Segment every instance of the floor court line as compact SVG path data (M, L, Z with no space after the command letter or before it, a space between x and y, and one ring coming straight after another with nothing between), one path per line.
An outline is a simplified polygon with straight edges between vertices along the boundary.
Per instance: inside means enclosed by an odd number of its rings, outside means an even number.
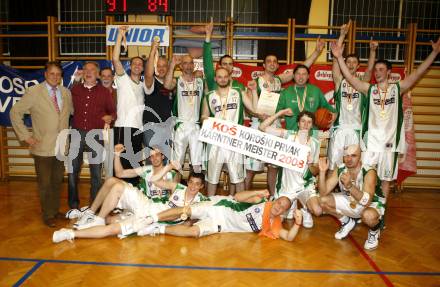
M350 241L355 247L361 255L375 271L377 274L384 282L387 287L394 287L394 284L386 277L386 273L383 272L374 261L365 251L356 241L353 237L352 235L348 235L348 237L347 237ZM337 225L340 226L340 222L336 217L332 216Z
M45 260L38 260L36 264L27 272L13 285L13 287L17 287L22 285L37 269L45 263ZM18 261L20 260L15 260Z
M128 267L135 267L155 269L175 269L196 270L219 271L229 271L252 272L288 273L311 273L334 274L368 275L389 275L412 276L440 276L440 272L406 272L384 271L345 270L337 270L303 269L287 269L265 268L228 267L202 266L169 265L153 264L129 263L104 262L69 260L39 259L17 258L0 257L0 261L16 261L44 263L69 264L90 265L105 266Z

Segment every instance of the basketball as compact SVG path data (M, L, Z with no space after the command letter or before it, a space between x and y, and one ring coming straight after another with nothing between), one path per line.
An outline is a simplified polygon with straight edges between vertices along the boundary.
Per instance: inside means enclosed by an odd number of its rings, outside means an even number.
M324 108L319 108L315 113L315 125L320 129L328 129L332 121L332 113L328 110Z

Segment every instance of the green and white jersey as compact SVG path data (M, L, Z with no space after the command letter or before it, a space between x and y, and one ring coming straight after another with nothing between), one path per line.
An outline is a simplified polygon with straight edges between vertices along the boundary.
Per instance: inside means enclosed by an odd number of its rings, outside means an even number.
M257 232L261 230L262 226L262 219L265 205L265 201L257 204L245 203L227 199L221 200L211 207L207 208L213 208L212 215L217 220L221 221L221 232Z
M368 108L364 111L366 116L363 116L362 131L362 137L367 147L367 151L376 152L382 152L386 151L403 153L405 149L405 136L403 126L403 109L400 94L400 85L398 84L389 84L389 85L386 91L382 91L378 88L377 84L371 85L368 91Z
M185 202L185 198L186 194L187 186L181 184L177 184L176 188L173 193L170 197L168 203L169 207L183 207L183 206L206 201L209 201L209 198L205 196L199 192L194 198L193 200L189 202Z
M374 170L374 168L370 166L363 166L358 174L354 184L356 186L362 191L365 177L370 170ZM385 197L382 191L381 186L381 181L377 175L376 176L376 183L374 196L372 202L384 202ZM344 165L346 164L342 164L338 166L337 174L338 172L338 181L339 189L343 192L348 196L351 196L349 191L345 190L343 183L342 185L341 177L343 173L348 172L348 168Z
M275 74L273 81L273 82L266 81L262 76L260 76L256 79L257 85L257 92L259 96L263 90L265 90L269 92L280 93L282 88L282 84L281 80L278 75L277 77Z
M310 152L309 161L304 163L305 167L305 172L301 173L289 169L283 168L279 170L277 177L276 189L277 197L284 196L291 198L295 197L295 195L311 185L315 185L316 178L312 174L308 168L308 164L314 164L318 163L319 159L320 149L320 144L319 140L314 137L310 136L307 145L311 148ZM299 132L291 130L287 130L284 138L295 142L299 142L297 134Z
M144 170L141 175L141 179L138 187L142 192L143 194L154 202L160 202L164 203L169 200L170 190L166 189L162 189L154 185L152 181L150 180L153 173L153 168L150 164L146 166L144 166ZM175 171L170 171L164 176L164 180L172 181L175 175Z
M344 78L341 82L339 89L335 92L334 97L335 101L336 109L338 113L337 117L333 125L333 127L349 128L357 130L360 130L361 126L361 115L366 103L365 96L361 93L354 89Z
M274 75L273 80L273 82L266 81L262 76L260 76L256 79L257 87L257 91L258 97L259 97L262 91L266 91L276 93L280 93L282 89L282 83L280 78L276 75ZM251 127L257 129L258 129L261 120L256 117L251 117L251 122L252 120ZM279 120L276 120L273 124L272 126L276 127L280 127L281 126Z
M200 112L201 102L203 95L204 87L203 83L203 79L197 78L190 82L185 81L182 77L177 78L176 91L176 96L174 100L173 109L173 115L177 117L177 121L180 122L198 123L200 118Z
M237 89L229 88L227 96L222 97L218 94L216 90L210 92L206 95L206 99L210 114L210 116L221 119L240 124L243 124L243 105L241 92Z

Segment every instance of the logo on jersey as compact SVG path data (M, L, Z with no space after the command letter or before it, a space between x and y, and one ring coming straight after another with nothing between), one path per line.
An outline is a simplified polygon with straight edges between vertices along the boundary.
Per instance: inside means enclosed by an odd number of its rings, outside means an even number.
M179 82L181 83L179 84L181 88L184 88L184 83L183 82Z
M246 214L246 218L253 232L258 232L259 230L259 229L251 213L247 213L249 214Z
M258 213L262 210L258 207L256 207L254 210L255 213Z
M173 200L178 201L179 198L178 195L174 195Z
M215 105L217 101L216 99L212 99L211 103L213 104L211 105Z
M228 103L226 107L226 110L235 109L237 109L237 103ZM214 112L220 112L222 111L222 107L220 106L216 106L214 110L216 111Z

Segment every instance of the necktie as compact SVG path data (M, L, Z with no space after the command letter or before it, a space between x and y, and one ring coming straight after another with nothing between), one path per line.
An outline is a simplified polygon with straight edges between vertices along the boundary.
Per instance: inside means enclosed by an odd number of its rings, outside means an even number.
M59 114L60 110L59 107L56 93L57 89L53 87L52 88L52 93L51 98L54 104L56 110Z

